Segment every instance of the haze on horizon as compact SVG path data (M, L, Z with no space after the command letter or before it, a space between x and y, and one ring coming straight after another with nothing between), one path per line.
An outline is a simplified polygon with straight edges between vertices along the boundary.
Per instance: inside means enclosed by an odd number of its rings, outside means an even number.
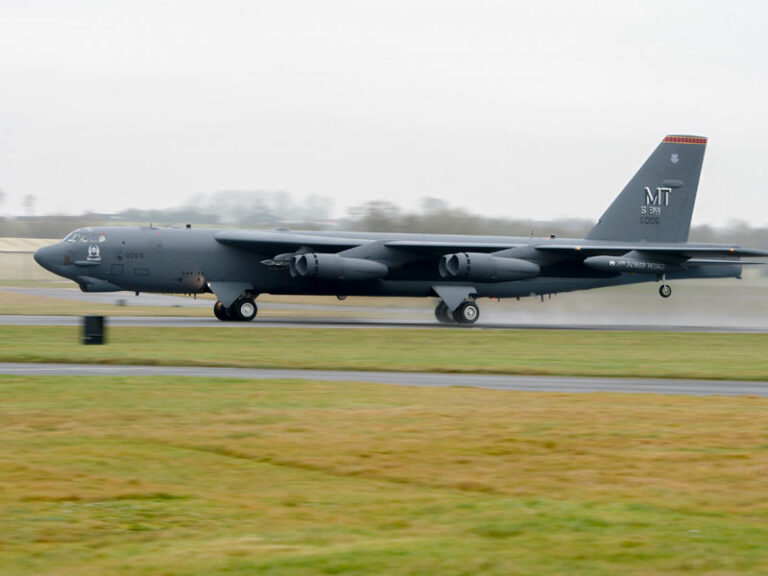
M766 112L768 89L768 5L755 1L724 3L687 1L599 2L412 1L366 2L342 1L139 1L5 0L0 11L0 189L5 193L0 215L25 213L25 198L34 197L36 214L98 212L182 206L201 196L229 190L289 192L294 199L330 197L336 217L352 206L383 199L412 210L429 196L486 216L539 219L598 218L666 133L703 135L710 138L693 223L723 225L738 219L757 226L768 224Z

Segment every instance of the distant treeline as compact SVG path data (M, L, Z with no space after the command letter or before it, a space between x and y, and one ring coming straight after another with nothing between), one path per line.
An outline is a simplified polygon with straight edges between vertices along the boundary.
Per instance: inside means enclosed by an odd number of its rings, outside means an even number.
M407 211L387 201L374 201L350 209L344 217L335 220L329 219L331 201L322 197L311 197L299 204L292 202L289 195L281 193L233 193L198 198L194 206L161 210L130 209L114 214L99 214L89 213L77 216L56 216L24 217L0 219L0 237L61 238L74 229L87 226L152 224L165 225L230 226L269 229L279 227L298 229L311 229L472 234L527 236L583 237L595 223L591 220L579 219L544 221L484 217L435 199L425 199L419 210ZM768 227L754 228L745 223L736 222L724 227L692 226L690 241L734 243L745 246L768 249Z

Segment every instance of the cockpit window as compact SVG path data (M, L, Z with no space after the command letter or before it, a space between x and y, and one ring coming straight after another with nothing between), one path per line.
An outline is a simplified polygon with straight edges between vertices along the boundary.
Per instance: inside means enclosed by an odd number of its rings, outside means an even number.
M70 242L95 243L100 243L106 241L107 237L103 232L98 232L91 228L83 228L74 231L67 236L63 241Z

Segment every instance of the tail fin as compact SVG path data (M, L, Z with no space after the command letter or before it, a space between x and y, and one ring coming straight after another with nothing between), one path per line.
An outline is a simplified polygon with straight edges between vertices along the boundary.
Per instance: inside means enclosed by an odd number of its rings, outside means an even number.
M707 139L703 137L670 135L663 140L602 216L585 238L593 240L645 241L654 242L687 242Z

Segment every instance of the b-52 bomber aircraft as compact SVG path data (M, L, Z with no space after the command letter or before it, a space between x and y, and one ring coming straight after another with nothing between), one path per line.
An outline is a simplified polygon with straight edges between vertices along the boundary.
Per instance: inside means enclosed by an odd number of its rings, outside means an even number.
M122 291L172 293L213 293L217 298L213 311L218 320L250 321L257 315L256 297L260 294L399 296L439 298L435 314L440 323L474 324L479 318L477 299L534 296L653 281L660 282L659 294L665 299L671 295L670 279L740 277L743 264L763 262L740 260L744 257L768 257L767 251L744 249L734 245L693 243L687 241L707 139L695 136L667 135L584 239L383 233L327 232L278 230L268 231L222 229L102 227L78 229L57 244L37 250L35 260L46 269L77 282L84 292Z

